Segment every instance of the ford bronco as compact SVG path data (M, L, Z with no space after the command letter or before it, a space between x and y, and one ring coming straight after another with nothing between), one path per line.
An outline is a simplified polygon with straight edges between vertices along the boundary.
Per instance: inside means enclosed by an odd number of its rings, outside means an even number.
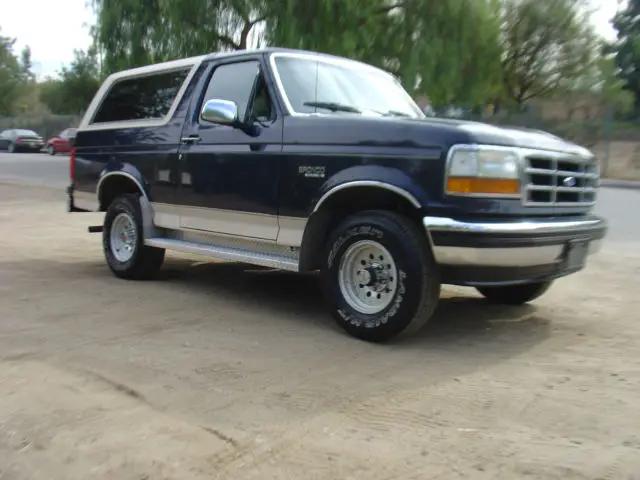
M482 123L426 117L393 75L359 61L313 52L271 48L261 50L211 54L121 71L108 77L91 102L78 129L70 159L69 212L105 212L103 224L88 229L102 234L104 255L113 274L123 279L149 279L161 269L166 249L296 272L318 272L329 309L342 329L363 340L378 341L417 331L434 314L442 283L474 287L489 301L519 305L541 296L557 278L578 272L599 248L607 230L606 220L592 214L600 179L597 161L589 150L545 132L494 126Z

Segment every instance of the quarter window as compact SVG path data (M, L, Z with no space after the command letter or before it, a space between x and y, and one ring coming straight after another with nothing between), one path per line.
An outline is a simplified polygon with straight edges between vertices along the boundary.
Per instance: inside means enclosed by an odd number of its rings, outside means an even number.
M259 73L259 61L247 61L237 63L221 65L215 69L206 91L203 103L212 99L220 99L232 101L236 103L238 108L238 115L240 119L244 119L256 79Z
M92 123L99 123L151 119L160 119L166 116L189 72L190 68L180 70L126 79L116 82L106 95L94 118Z

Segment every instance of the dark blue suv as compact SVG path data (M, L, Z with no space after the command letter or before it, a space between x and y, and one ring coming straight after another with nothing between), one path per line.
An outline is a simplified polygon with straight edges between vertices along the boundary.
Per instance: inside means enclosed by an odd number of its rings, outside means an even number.
M590 151L548 133L427 117L393 76L373 66L339 57L311 52L271 49L207 55L138 68L111 75L100 88L79 127L71 158L70 211L105 211L104 224L89 229L101 233L107 264L118 278L149 279L160 269L167 249L298 272L319 271L328 306L339 325L352 335L370 341L380 341L419 329L430 318L438 303L441 283L474 287L490 301L512 304L529 302L545 292L554 279L582 270L589 255L598 249L607 231L606 221L592 214L599 183L598 163Z

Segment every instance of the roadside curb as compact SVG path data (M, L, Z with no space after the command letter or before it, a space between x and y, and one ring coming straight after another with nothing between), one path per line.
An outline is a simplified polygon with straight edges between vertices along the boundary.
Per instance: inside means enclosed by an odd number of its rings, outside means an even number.
M600 186L603 187L617 188L632 189L640 189L640 181L624 180L608 179L600 179Z

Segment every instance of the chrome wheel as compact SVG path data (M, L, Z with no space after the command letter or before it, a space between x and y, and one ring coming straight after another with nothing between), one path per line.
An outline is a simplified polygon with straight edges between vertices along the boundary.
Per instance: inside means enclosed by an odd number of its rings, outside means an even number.
M379 313L388 307L395 295L397 288L397 269L394 259L387 249L377 242L369 240L361 240L348 247L341 259L338 276L340 291L345 301L357 312L370 315Z
M114 218L110 232L110 248L113 255L119 262L125 263L131 259L134 255L137 241L137 228L134 219L127 213L120 213Z

